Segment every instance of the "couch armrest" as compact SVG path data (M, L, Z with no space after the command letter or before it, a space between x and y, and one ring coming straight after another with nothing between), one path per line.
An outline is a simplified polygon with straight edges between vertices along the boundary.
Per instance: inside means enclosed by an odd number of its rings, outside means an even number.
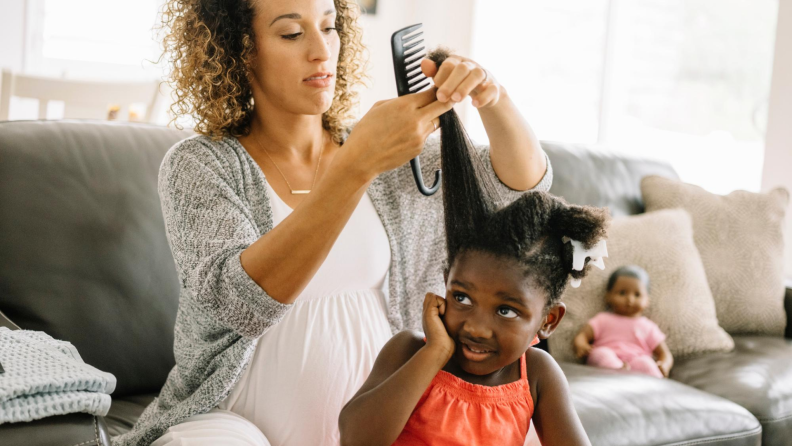
M0 437L5 445L52 446L110 446L110 438L103 418L83 413L70 414L50 417L30 422L13 423L0 425Z
M16 330L21 328L18 326L12 321L1 311L0 312L0 327L6 327L12 330Z
M786 338L792 339L792 281L786 283L785 298L785 307L787 318L787 324L785 334Z

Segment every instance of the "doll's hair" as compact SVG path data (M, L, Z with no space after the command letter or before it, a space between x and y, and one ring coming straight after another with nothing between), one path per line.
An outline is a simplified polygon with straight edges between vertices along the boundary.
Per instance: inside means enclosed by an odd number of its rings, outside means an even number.
M570 276L577 279L584 277L588 271L588 258L582 271L573 270L573 247L571 243L564 243L563 236L580 242L589 250L604 236L610 219L607 209L567 204L563 199L542 191L528 191L506 207L498 208L500 198L492 179L470 140L455 111L451 110L440 117L441 137L442 183L445 220L447 259L446 270L450 269L459 255L473 250L515 260L523 267L526 277L534 280L534 285L547 292L546 309L559 301ZM428 57L439 67L450 54L447 49L440 48L431 52Z
M607 291L611 291L619 277L629 277L637 279L645 286L648 293L650 286L650 279L647 271L638 265L626 265L620 267L613 272L609 278L607 285Z

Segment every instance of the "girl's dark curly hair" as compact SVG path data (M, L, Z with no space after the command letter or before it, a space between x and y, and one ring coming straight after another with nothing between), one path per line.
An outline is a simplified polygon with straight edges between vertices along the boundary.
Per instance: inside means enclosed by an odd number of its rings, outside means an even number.
M453 109L440 117L443 194L447 251L447 268L451 267L458 256L469 251L483 252L516 260L524 267L525 274L539 287L548 293L546 309L559 301L569 278L583 278L588 272L588 259L582 271L573 270L573 246L562 241L563 236L579 241L589 250L605 235L610 218L606 209L587 206L570 205L560 198L545 192L529 191L503 209L497 209L498 194L456 113ZM437 49L428 55L439 67L449 54L446 49Z
M163 57L167 58L171 69L169 83L173 89L175 100L171 107L174 122L181 116L192 116L195 120L194 131L218 139L225 136L243 136L248 135L254 106L249 72L255 57L255 37L252 25L255 11L254 0L167 0L162 9L159 29L163 31ZM340 39L340 47L333 104L322 116L323 127L328 130L336 143L341 144L347 128L353 119L358 97L356 86L365 80L366 51L362 43L362 32L357 22L359 8L354 0L334 0L337 16L335 25Z

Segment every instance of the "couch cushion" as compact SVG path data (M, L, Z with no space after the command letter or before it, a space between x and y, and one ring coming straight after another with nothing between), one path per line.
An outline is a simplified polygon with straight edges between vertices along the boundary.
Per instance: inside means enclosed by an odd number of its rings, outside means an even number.
M720 324L730 334L783 335L786 323L784 307L784 222L790 192L780 187L763 194L737 190L725 196L713 194L698 186L650 175L641 182L647 212L672 208L684 208L692 217L695 243L700 253L715 303Z
M659 175L671 178L678 178L677 174L668 163L656 160L633 157L598 148L593 148L589 145L542 141L541 144L553 165L554 175L550 193L565 198L570 204L589 205L608 208L612 216L624 216L638 214L645 211L639 183L643 177L649 175ZM542 340L538 347L549 351L547 340Z
M698 390L668 379L659 379L644 375L561 362L561 367L568 379L574 405L593 446L676 445L702 445L759 446L761 439L761 425L752 414L742 407L727 400Z
M657 324L667 336L666 343L676 358L714 351L730 351L733 347L733 340L718 325L714 305L700 258L694 244L690 216L683 210L673 209L658 212L614 219L608 232L608 256L605 260L606 269L602 271L593 267L579 288L568 287L562 298L567 307L566 316L549 340L550 351L557 360L575 362L572 340L582 327L599 312L606 310L605 294L608 277L618 267L627 264L639 265L647 271L650 277L650 303L644 315Z
M574 204L608 207L612 216L622 216L642 213L644 208L640 188L640 180L647 175L660 175L670 178L679 178L670 164L655 160L638 158L596 149L592 150L591 146L558 143L542 141L542 146L553 165L554 177L550 192Z
M792 444L792 340L773 337L734 337L736 347L732 353L712 354L676 362L671 374L672 379L732 401L749 410L763 425L763 446L779 446Z
M69 414L48 417L29 422L11 423L0 425L0 443L4 446L16 446L20 445L31 446L111 446L111 444L104 418L85 413L71 413Z
M157 190L158 169L165 152L189 133L155 126L120 123L65 121L0 122L0 310L23 329L39 330L74 344L86 362L117 377L118 384L113 397L159 390L173 364L173 328L178 302L179 282L167 240Z
M158 394L153 393L114 399L108 414L104 417L108 432L111 437L115 437L124 433L128 432L139 418L147 406L156 398Z

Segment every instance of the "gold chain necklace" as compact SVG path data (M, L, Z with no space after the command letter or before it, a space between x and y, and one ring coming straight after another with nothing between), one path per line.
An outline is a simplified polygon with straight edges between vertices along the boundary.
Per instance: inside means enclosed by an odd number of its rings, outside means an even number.
M260 142L257 138L253 137L259 147L263 150L271 162L275 167L282 177L290 190L291 194L298 195L309 194L312 190L315 185L316 180L321 162L322 155L324 150L324 133L323 136L323 141L316 167L311 189L307 190L295 190L293 189L283 173L274 161L268 152Z

